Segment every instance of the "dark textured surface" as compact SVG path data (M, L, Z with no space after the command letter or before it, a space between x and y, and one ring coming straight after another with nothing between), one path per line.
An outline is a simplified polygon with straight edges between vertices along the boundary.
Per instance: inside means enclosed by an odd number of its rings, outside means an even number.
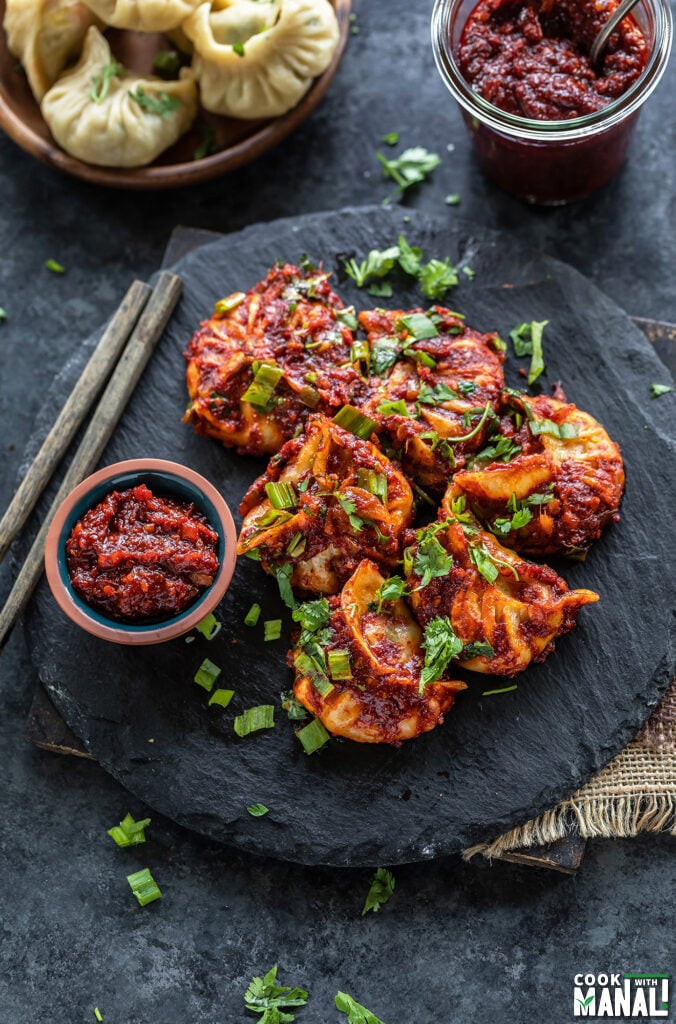
M576 880L510 865L460 864L455 858L397 871L398 892L379 917L358 917L368 872L300 869L231 852L156 817L148 846L129 856L113 847L104 831L129 808L140 818L144 808L96 766L34 750L22 733L36 677L27 656L31 639L18 631L0 659L0 746L3 768L2 805L6 826L1 846L3 927L0 933L0 1020L5 1024L37 1019L57 1024L91 1021L97 1004L108 1024L245 1024L241 995L247 977L277 960L284 976L310 987L314 1001L297 1022L339 1024L330 1000L338 987L352 992L391 1024L541 1024L572 1022L572 975L579 970L673 970L674 840L668 836L591 844ZM356 4L360 35L353 37L328 99L293 138L251 168L200 189L155 196L120 195L84 186L36 165L6 139L0 139L0 302L11 318L0 326L0 492L6 505L34 417L43 408L50 381L77 345L111 312L133 276L153 272L176 222L228 231L262 219L378 200L386 191L373 155L383 132L398 129L405 145L421 143L442 153L443 165L410 202L419 209L509 231L535 250L543 249L577 266L631 314L676 321L673 267L676 262L676 123L673 116L675 61L639 121L630 164L603 193L570 208L535 211L499 193L482 179L470 157L461 121L435 75L428 43L429 3L373 0ZM165 893L164 901L143 911L132 901L124 876L132 869L150 865ZM50 255L69 268L63 279L42 270ZM443 206L445 194L462 194L460 211ZM9 588L9 571L2 567L2 594Z
M275 586L252 561L241 559L219 614L226 626L213 642L173 643L143 650L113 646L84 634L57 610L44 580L27 620L39 672L48 694L95 758L138 797L181 823L242 848L305 863L348 865L409 862L435 857L490 838L543 811L585 781L628 741L673 677L675 652L668 641L673 591L665 576L660 587L650 573L636 573L632 586L633 617L627 615L627 567L667 563L671 540L660 528L676 501L668 467L673 454L665 440L672 403L646 405L641 399L662 367L648 342L625 315L574 271L552 260L537 259L495 232L474 233L417 215L373 208L258 225L207 246L177 264L185 284L180 304L102 460L102 465L143 454L186 462L216 484L234 510L262 463L243 459L194 434L179 421L185 397L181 354L187 339L216 296L251 286L277 258L292 261L303 251L338 271L337 253L365 254L370 246L382 248L403 229L426 253L474 267L478 278L455 289L451 300L479 329L497 329L504 337L518 321L548 319L544 389L561 379L569 397L598 418L621 445L629 476L620 525L609 530L584 564L564 565L569 585L598 589L602 601L584 612L574 633L560 642L554 655L519 678L517 693L482 700L481 691L505 685L500 679L467 674L472 690L460 699L444 727L398 749L334 742L312 759L303 754L279 705L278 694L290 686L285 640L261 645L262 619L278 617L282 609ZM226 713L208 708L202 691L190 681L205 654L224 668L223 683L236 694ZM232 730L234 715L255 704L276 704L277 728L242 740ZM242 626L253 596L262 601L263 614L256 630ZM339 287L344 301L368 305L369 298L346 279ZM416 290L398 289L390 306L417 304ZM248 816L246 806L261 799L271 810L263 821ZM507 381L518 383L517 360L508 357Z

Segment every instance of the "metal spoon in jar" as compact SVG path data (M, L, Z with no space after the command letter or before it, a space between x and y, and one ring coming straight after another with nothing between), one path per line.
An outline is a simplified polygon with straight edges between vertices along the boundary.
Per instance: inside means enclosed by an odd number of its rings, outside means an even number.
M617 28L620 23L629 13L640 0L621 0L615 11L610 17L598 33L590 49L590 60L593 67L598 68L606 46L611 35Z

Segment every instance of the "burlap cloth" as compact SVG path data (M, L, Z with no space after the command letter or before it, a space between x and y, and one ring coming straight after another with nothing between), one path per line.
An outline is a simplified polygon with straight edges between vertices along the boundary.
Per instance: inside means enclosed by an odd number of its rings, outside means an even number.
M501 856L507 852L552 842L574 833L586 839L598 837L615 838L634 836L638 833L664 831L676 835L676 679L651 717L636 735L635 739L598 774L559 805L490 842L471 847L462 854L466 860L479 853L488 858Z

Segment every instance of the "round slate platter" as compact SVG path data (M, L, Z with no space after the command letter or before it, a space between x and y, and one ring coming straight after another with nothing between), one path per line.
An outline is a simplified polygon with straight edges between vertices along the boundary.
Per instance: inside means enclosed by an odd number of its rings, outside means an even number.
M218 638L136 649L113 646L81 632L60 613L43 581L26 620L38 672L57 708L94 757L138 798L186 826L243 849L307 864L358 865L393 864L439 856L491 838L564 798L606 763L630 739L665 690L675 667L669 632L673 594L669 527L676 504L672 456L666 434L671 402L649 400L649 383L665 379L665 369L629 318L571 267L518 248L507 236L486 232L475 234L444 219L433 221L402 209L380 207L301 217L255 226L205 246L179 261L185 285L182 300L102 462L138 456L163 457L187 463L219 486L233 510L263 463L238 457L180 423L185 399L183 349L197 323L219 296L252 286L277 258L297 260L303 252L337 270L339 253L364 257L369 249L389 246L401 230L430 257L448 257L476 271L448 296L448 304L465 312L471 325L506 333L521 320L547 320L545 389L560 378L569 398L596 416L621 444L628 470L621 522L609 530L584 563L557 566L571 585L598 589L602 601L582 611L577 629L559 642L555 654L520 677L513 693L482 698L482 691L504 685L504 680L475 676L442 727L398 749L333 740L319 755L305 756L278 699L291 682L285 663L288 614L281 642L263 643L262 620L281 615L276 586L251 560L242 559L219 613L224 625ZM224 669L219 684L236 692L229 709L208 708L206 693L191 680L206 655ZM275 729L240 739L233 732L234 715L259 702L277 705ZM338 273L337 288L346 301L365 307L372 301ZM390 305L414 305L421 301L414 287L398 281ZM251 630L242 621L254 599L264 607L260 623ZM251 818L245 807L260 801L270 809L264 818ZM517 362L509 355L507 382L521 385Z

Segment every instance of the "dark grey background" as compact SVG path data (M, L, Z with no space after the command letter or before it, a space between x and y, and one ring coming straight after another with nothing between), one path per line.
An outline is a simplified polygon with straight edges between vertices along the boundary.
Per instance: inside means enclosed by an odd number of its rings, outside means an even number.
M397 870L398 891L379 916L359 917L368 873L301 869L231 853L156 818L141 852L117 850L104 832L129 809L139 818L144 810L95 766L35 751L24 740L23 727L34 681L28 650L31 640L17 631L0 662L2 796L0 978L0 1024L18 1024L33 1018L58 1024L91 1021L97 1004L107 1024L215 1024L246 1021L241 995L250 976L278 961L282 978L307 986L313 997L298 1024L329 1024L342 1019L331 1006L336 990L348 990L390 1024L572 1022L572 975L578 971L667 971L674 968L674 840L664 837L592 844L579 878L570 879L531 869L449 861ZM10 317L0 328L0 499L8 503L26 439L53 377L78 342L112 311L131 277L151 274L176 223L227 231L257 220L379 200L388 190L374 156L382 132L399 130L406 145L422 144L443 154L443 165L409 202L418 208L512 231L520 239L574 264L632 314L676 321L675 163L674 67L641 116L628 168L602 194L569 208L535 211L501 194L482 179L468 152L463 127L434 71L428 40L430 3L356 2L358 25L329 96L311 119L275 152L228 178L194 189L152 196L102 191L41 168L3 137L0 142L0 302ZM148 864L164 892L164 900L145 910L134 905L124 875ZM63 278L43 268L49 256L68 267ZM456 192L463 196L460 208L445 208L443 197ZM5 567L0 580L3 598L11 583Z

